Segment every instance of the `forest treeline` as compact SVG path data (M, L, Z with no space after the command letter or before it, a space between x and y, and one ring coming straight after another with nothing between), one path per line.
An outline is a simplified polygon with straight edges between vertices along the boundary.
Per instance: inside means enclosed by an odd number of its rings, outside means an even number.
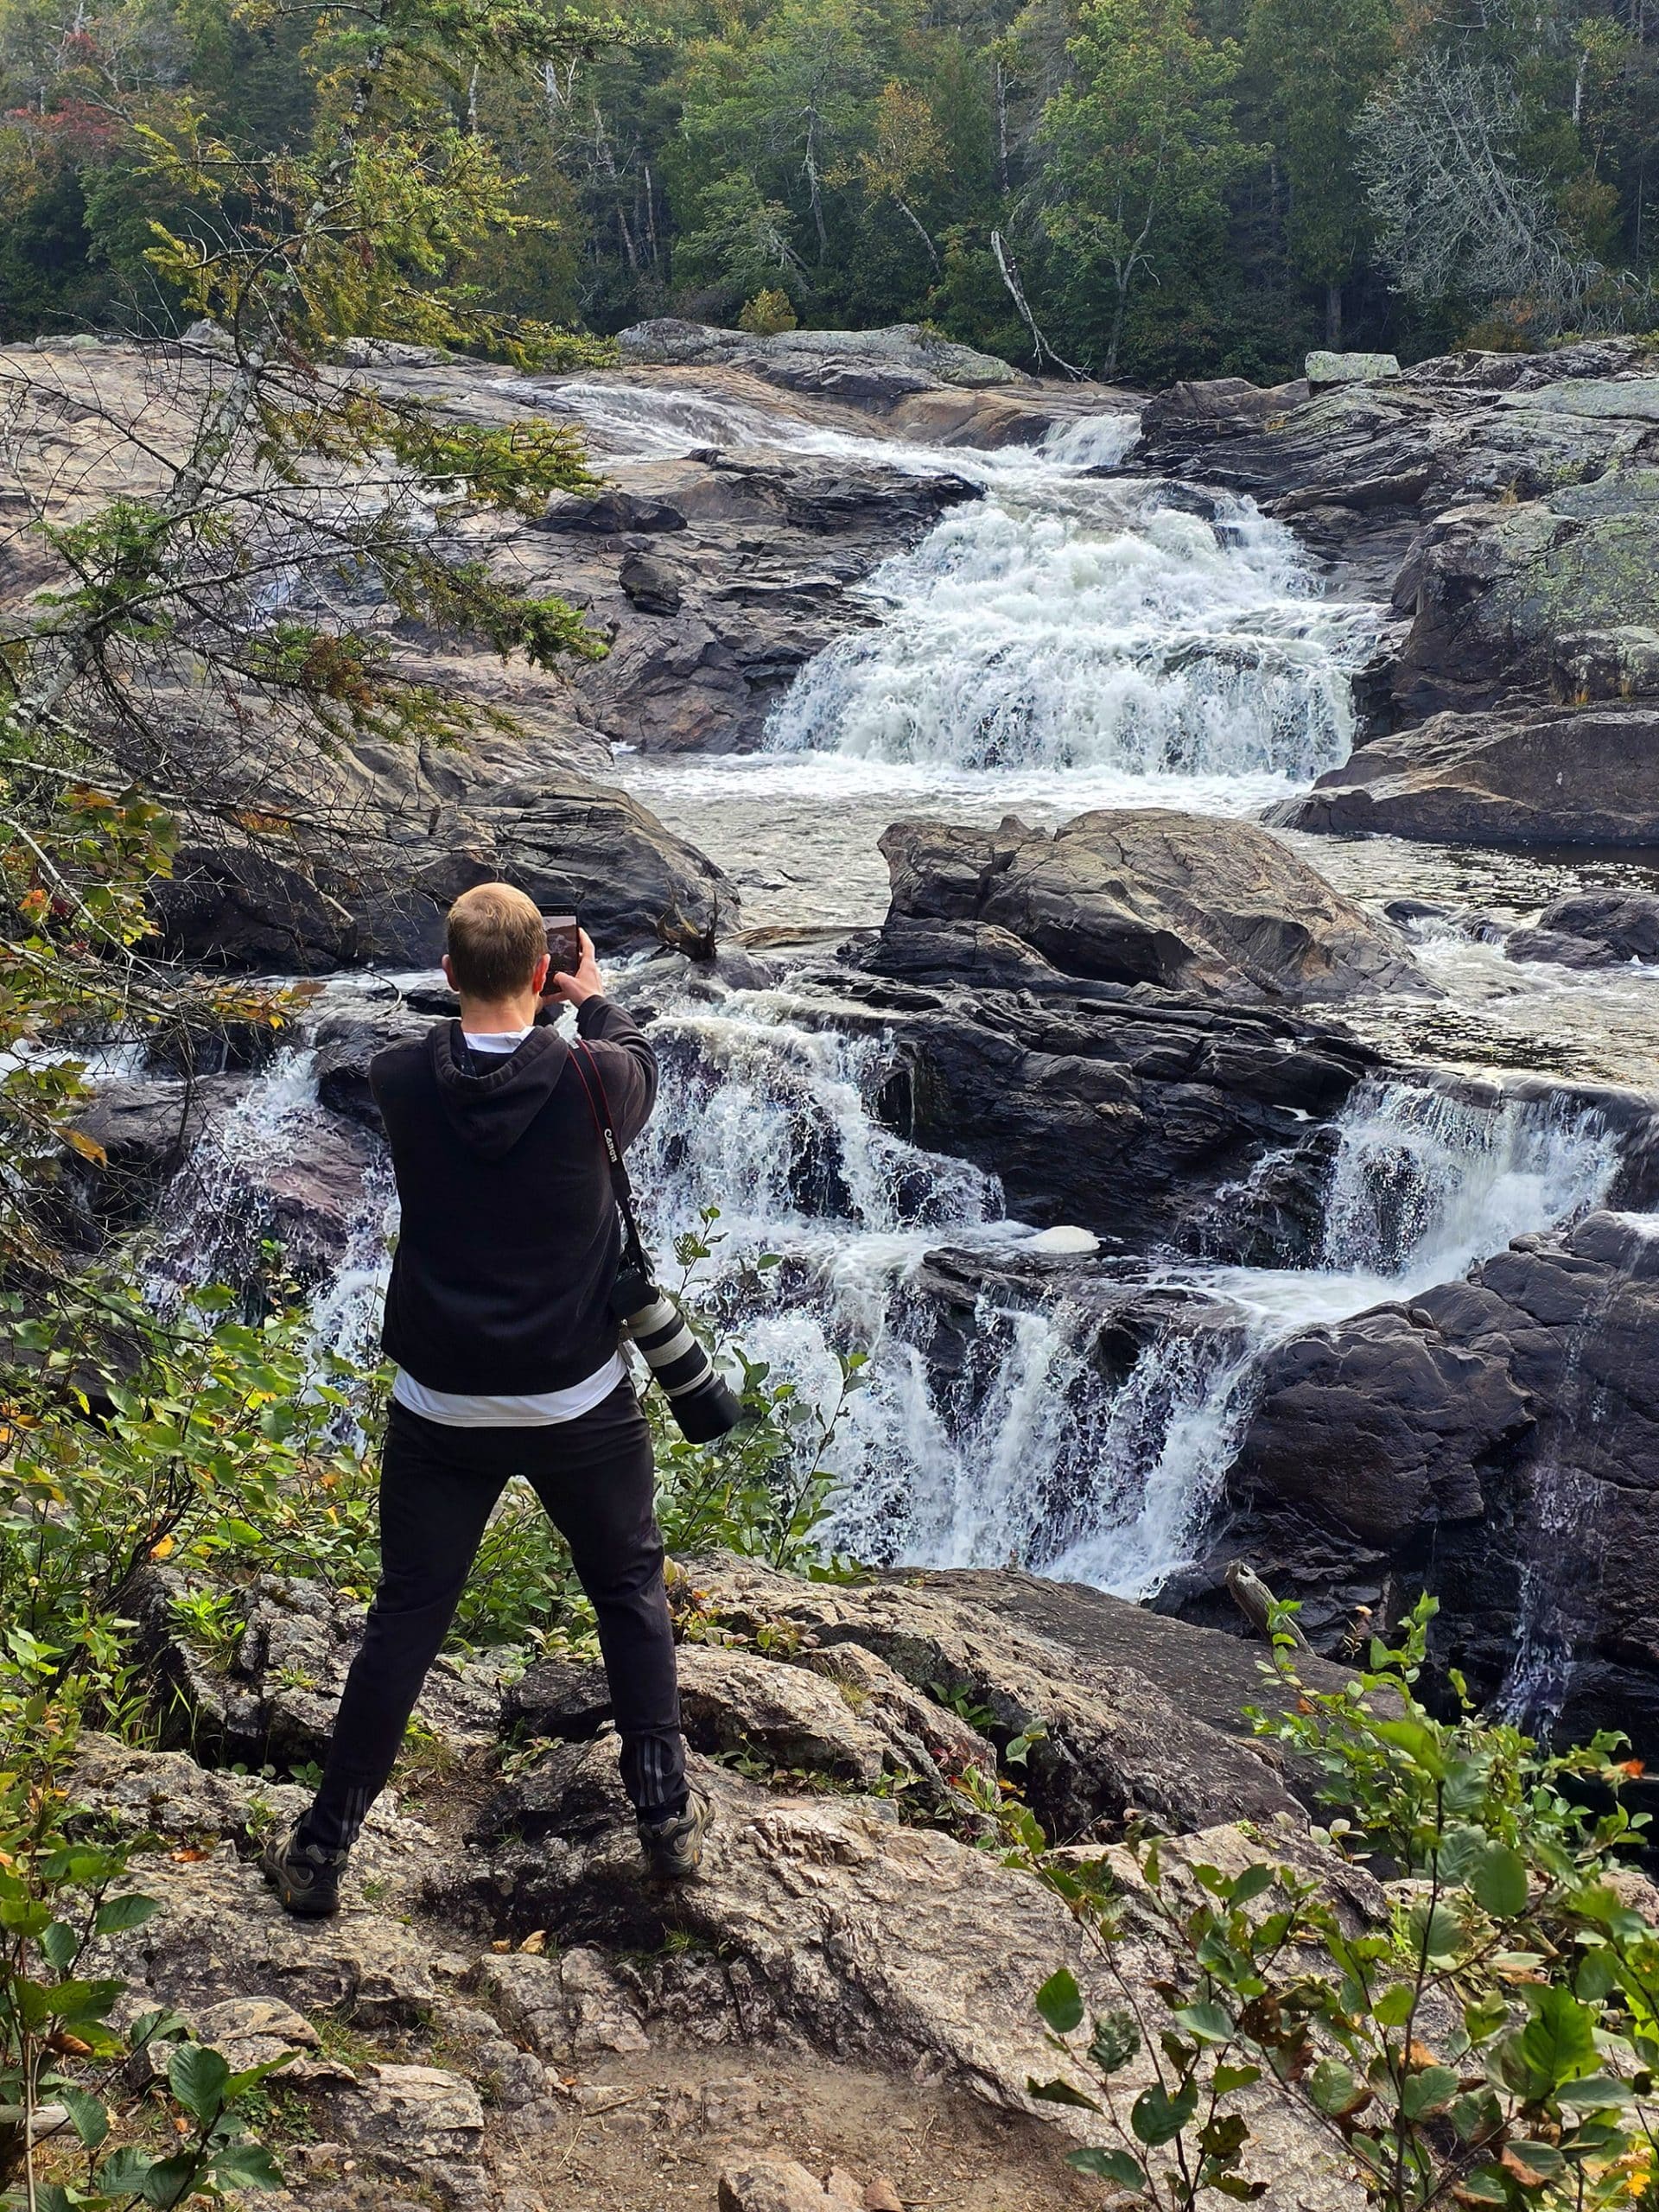
M442 71L410 94L487 140L519 180L519 209L536 221L477 254L469 281L500 312L606 333L652 314L826 327L918 320L1013 359L1159 382L1182 374L1287 375L1311 344L1385 345L1415 356L1465 340L1499 346L1659 321L1649 289L1659 41L1639 0L1600 13L1591 0L626 0L543 67ZM316 16L258 0L0 0L0 334L12 339L83 326L168 328L181 310L149 259L153 225L194 219L169 201L153 145L208 129L257 156L303 142L315 93L302 52ZM400 0L375 0L336 18L369 35Z

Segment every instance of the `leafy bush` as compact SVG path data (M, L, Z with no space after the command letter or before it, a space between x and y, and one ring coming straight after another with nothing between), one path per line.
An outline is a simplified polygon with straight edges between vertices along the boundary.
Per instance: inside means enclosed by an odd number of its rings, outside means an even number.
M798 320L793 303L784 290L772 287L761 289L745 304L738 318L739 328L752 334L766 336L798 328Z
M1263 1859L1231 1874L1154 1842L1133 1852L1135 1882L1053 1855L1023 1809L1008 1815L1014 1855L1063 1897L1096 1948L1122 2001L1090 2022L1075 1975L1061 1970L1036 1998L1053 2045L1071 2069L1033 2094L1100 2114L1116 2143L1072 2152L1071 2163L1160 2207L1189 2207L1207 2192L1248 2202L1266 2190L1243 2170L1252 2136L1250 2092L1276 2094L1356 2163L1374 2204L1406 2212L1452 2200L1465 2207L1597 2207L1646 2196L1656 2160L1649 2101L1659 2062L1659 1932L1618 1878L1618 1856L1639 1840L1646 1816L1627 1815L1618 1793L1637 1767L1617 1758L1623 1739L1604 1733L1585 1748L1552 1757L1516 1729L1481 1719L1456 1683L1457 1718L1437 1721L1414 1695L1434 1602L1423 1599L1395 1649L1374 1642L1366 1672L1336 1693L1312 1692L1295 1677L1288 1635L1275 1638L1293 1710L1252 1715L1255 1730L1314 1764L1336 1817L1332 1845L1395 1873L1385 1916L1358 1929L1313 1872ZM1122 1969L1118 1948L1132 1914L1149 1911L1176 1964L1154 2004Z
M130 2212L281 2184L271 2155L246 2133L237 2107L283 2060L233 2073L220 2052L185 2039L185 2024L174 2014L154 2011L134 2018L124 2037L111 2024L124 1985L83 1968L99 1940L142 1927L157 1907L129 1883L129 1846L89 1834L73 1808L71 1779L82 1708L99 1691L96 1669L67 1675L65 1653L13 1627L0 1655L0 2204L39 2212ZM148 2044L167 2088L122 2096L121 2071L130 2052Z

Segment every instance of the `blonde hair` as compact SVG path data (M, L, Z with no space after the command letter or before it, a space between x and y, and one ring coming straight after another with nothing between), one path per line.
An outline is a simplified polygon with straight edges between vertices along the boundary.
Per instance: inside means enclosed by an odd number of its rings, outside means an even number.
M473 887L456 899L448 913L446 940L456 989L468 996L486 1001L501 1000L524 990L531 984L537 963L547 950L544 925L537 908L524 893L504 882L491 881Z

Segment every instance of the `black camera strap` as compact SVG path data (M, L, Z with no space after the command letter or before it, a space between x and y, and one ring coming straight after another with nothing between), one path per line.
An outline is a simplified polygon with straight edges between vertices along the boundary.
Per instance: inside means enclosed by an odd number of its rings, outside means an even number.
M650 1283L655 1274L644 1247L633 1207L631 1183L613 1120L601 1072L595 1056L585 1041L578 1038L570 1044L571 1057L608 1162L615 1202L624 1226L624 1249L626 1260Z

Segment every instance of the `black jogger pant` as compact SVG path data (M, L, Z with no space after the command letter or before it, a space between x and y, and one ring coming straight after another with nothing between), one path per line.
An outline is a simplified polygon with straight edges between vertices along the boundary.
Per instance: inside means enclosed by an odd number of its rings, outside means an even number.
M346 1678L317 1799L302 1823L305 1839L332 1851L348 1847L390 1775L422 1685L448 1630L492 1510L511 1477L524 1474L569 1545L576 1572L594 1609L621 1748L622 1779L637 1809L655 1819L684 1808L686 1788L675 1654L664 1586L663 1543L654 1516L654 1472L649 1431L632 1383L625 1380L601 1405L569 1421L543 1427L467 1428L441 1425L391 1405L380 1490L381 1576L360 1649Z

